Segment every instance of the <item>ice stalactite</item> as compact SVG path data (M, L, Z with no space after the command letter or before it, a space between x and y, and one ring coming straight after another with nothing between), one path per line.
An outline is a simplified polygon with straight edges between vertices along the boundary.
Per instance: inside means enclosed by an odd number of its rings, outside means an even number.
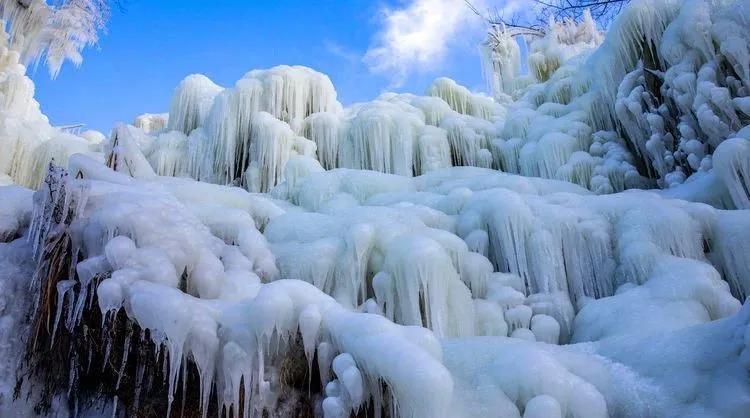
M25 184L37 189L41 184L43 179L43 173L38 169L52 161L63 166L67 165L69 156L76 153L91 154L91 144L83 138L68 134L60 134L50 139L39 144L33 151L30 162L33 166L24 168L19 170L24 174L17 178L19 184Z
M436 97L419 97L408 95L385 94L375 101L354 106L346 111L350 113L343 127L339 155L339 167L366 169L403 175L419 175L431 170L456 165L488 164L486 156L483 160L481 150L486 149L495 129L493 124L483 119L454 112L446 102ZM467 101L476 98L466 91Z
M386 316L398 323L410 325L420 325L435 330L438 335L449 335L453 336L474 334L470 297L470 293L462 282L449 256L439 244L426 238L408 238L404 237L389 245L385 250L383 266L387 273L377 285L383 296L378 298L384 306Z
M627 165L632 159L625 148L590 158L583 156L594 142L592 132L590 82L576 75L576 68L584 60L578 59L577 64L564 65L544 83L523 87L525 92L509 117L505 105L476 94L448 79L438 79L428 91L429 97L388 93L371 102L358 104L342 111L338 105L329 105L335 93L323 93L321 98L313 100L310 91L321 90L307 85L317 85L321 75L310 70L296 67L280 67L250 73L232 88L217 96L202 129L195 130L189 143L190 175L194 178L216 182L241 184L251 187L256 178L265 177L272 179L268 186L251 190L268 190L282 178L271 165L251 164L250 150L252 121L256 113L266 111L277 119L288 122L292 131L302 135L316 144L315 156L327 170L340 167L371 170L410 176L451 165L467 165L498 168L523 174L574 181L586 187L606 192L649 183L640 179L635 168ZM277 97L271 79L296 92L287 94L289 103L304 118L283 116L282 111L267 103L268 97ZM576 50L587 51L586 42L597 42L583 36ZM564 132L570 137L545 138L552 131ZM580 37L574 29L567 37L570 42ZM300 104L298 100L320 102L320 106ZM450 163L446 157L446 141L450 148ZM283 153L273 160L287 161ZM622 178L627 174L629 180L626 187ZM620 181L616 186L608 185L611 181ZM526 101L535 103L530 109ZM606 148L618 148L619 143Z
M254 115L262 111L287 124L295 136L303 136L317 145L315 156L325 169L345 167L416 176L449 165L470 165L574 182L602 194L637 187L678 187L694 173L702 175L712 170L712 152L725 139L738 134L748 122L746 49L741 41L748 37L740 23L746 12L742 7L735 16L728 5L712 6L700 0L680 9L678 2L637 2L623 11L604 40L588 14L581 22L551 22L545 36L529 41L529 67L536 76L509 76L518 66L516 40L499 28L492 60L505 63L488 76L505 78L502 96L495 99L476 94L448 79L438 79L427 91L428 97L387 93L374 101L342 109L329 78L305 67L283 66L249 72L231 88L224 91L202 75L188 76L176 90L167 124L168 130L180 130L188 136L187 167L179 173L172 167L159 167L156 172L190 176L204 181L243 185L254 190L269 190L282 180L287 147L274 140L255 141L250 135ZM279 154L262 162L252 160L250 143L273 141ZM177 155L169 141L164 141L165 151L154 150L154 164L164 164L163 156ZM148 117L139 122L147 132L163 125L163 118ZM310 145L297 140L294 154L309 155ZM601 78L584 69L615 66ZM697 23L707 28L702 35L688 33ZM443 130L450 148L450 164L446 158ZM733 35L722 28L727 25L738 28ZM25 140L19 151L35 146Z
M375 101L359 104L348 109L338 118L331 114L312 115L306 123L310 138L328 149L324 152L319 149L318 156L328 163L327 168L343 167L372 170L409 176L422 174L427 171L452 165L491 165L491 161L479 151L486 149L495 129L493 124L485 120L455 112L442 100L436 97L420 97L409 95L385 94ZM335 166L330 161L337 161Z
M194 74L183 79L175 90L171 103L168 121L167 125L169 130L178 130L188 135L196 128L202 125L207 116L215 97L225 89L217 85L204 75L198 74Z
M750 140L739 138L734 138L723 142L717 149L714 155L714 160L715 170L726 186L736 207L744 209L750 209Z
M415 172L422 174L451 166L451 148L447 133L443 130L436 127L429 126L425 126L420 137L417 139L417 148L414 162Z
M341 145L340 157L341 165L349 168L370 170L407 176L414 175L413 163L417 139L424 121L412 106L412 112L405 113L400 106L387 102L377 101L361 105L353 110L351 119L347 121L346 135Z
M163 188L146 186L140 181L79 158L76 162L80 179L60 179L66 191L43 198L36 212L35 234L43 243L56 232L48 227L53 208L75 206L66 229L75 245L70 251L81 256L73 281L77 289L68 303L59 298L58 305L84 306L88 292L95 292L103 317L109 322L120 309L141 329L149 331L150 339L167 354L161 357L165 363L169 408L173 408L183 361L189 361L198 368L200 383L200 408L206 415L213 386L219 399L218 407L232 408L249 416L274 408L284 387L278 376L282 358L293 347L298 331L311 363L316 352L321 369L324 364L329 377L331 367L342 387L335 400L326 401L346 411L357 411L370 402L377 412L384 408L390 416L439 416L451 399L452 379L442 365L439 342L429 331L414 327L399 326L378 315L361 314L344 309L335 300L302 281L284 280L262 285L257 277L244 269L258 267L243 252L241 236L236 243L226 235L223 240L213 234L223 230L215 227L209 229ZM59 310L67 327L75 327L75 311ZM431 388L429 397L420 392L427 385ZM330 364L326 357L341 352ZM128 339L122 352L129 353ZM231 292L220 290L231 284ZM247 295L238 302L237 293ZM259 234L254 239L266 242ZM324 344L334 351L322 350ZM96 275L101 281L88 280ZM177 272L183 272L184 283Z
M499 106L489 97L471 93L468 89L447 78L438 78L430 87L427 92L428 95L438 97L442 99L455 111L464 115L468 115L489 120L492 120L499 110Z
M4 22L10 22L10 26L6 32L6 36L12 41L16 50L24 51L24 56L28 54L35 39L40 35L51 15L51 11L44 1L38 1L18 2L7 1L0 3L0 13ZM30 57L23 57L27 59Z
M306 117L303 123L303 136L313 141L317 147L317 158L323 167L328 170L339 167L339 145L341 138L341 120L337 114L326 112L319 112Z
M712 251L711 258L730 286L734 295L740 300L745 300L750 293L750 263L747 258L748 250L747 240L744 238L750 230L748 219L748 210L738 210L736 211L723 211L718 214L712 226Z
M388 199L377 203L368 198L379 193L395 193L394 198L407 196L414 191L414 185L400 184L385 176L376 184L363 174L359 180L350 172L336 170L332 172L320 172L296 181L294 189L282 188L288 199L316 210L322 210L330 214L288 214L274 221L266 232L279 258L284 276L306 279L350 306L362 305L369 298L374 298L385 315L399 322L411 323L415 321L430 326L441 334L454 334L456 328L444 319L429 316L451 311L451 316L461 320L463 333L471 332L471 314L453 310L464 287L468 287L475 298L488 298L492 267L488 260L480 254L469 252L467 246L446 231L454 231L453 220L441 213L423 206L400 204L388 209L367 208L365 216L374 229L381 232L375 236L375 241L362 248L369 248L353 264L366 266L356 272L357 282L351 284L352 273L341 264L352 264L347 254L353 249L349 238L341 239L341 232L335 232L333 219L357 219L365 214L346 208L359 202L388 205ZM434 254L429 256L400 247L397 251L390 248L407 239L404 233L421 235L422 244L413 246L432 250ZM430 260L425 266L445 259L449 263L441 270L453 277L422 273L418 270L408 270L406 266L417 263L412 268L418 268L421 259ZM480 306L474 314L481 325L479 332L493 332L496 326L487 314L493 305L477 301ZM455 201L458 195L439 198L445 205L435 202L435 207L447 211L460 204ZM306 192L321 197L330 196L328 202L310 201L305 196ZM378 218L390 213L397 217L397 222L382 223ZM420 306L433 306L435 314L419 313ZM411 254L412 263L393 261L405 254ZM423 221L427 229L406 226ZM441 302L446 297L441 294L453 295L451 302ZM374 294L367 293L371 279ZM305 227L309 224L317 224L316 228ZM432 247L437 242L443 249ZM346 179L345 183L338 183L339 178Z
M741 111L741 104L747 93L747 87L737 75L743 71L743 65L736 58L744 53L727 42L726 47L731 49L726 65L722 64L726 58L713 46L715 38L725 38L724 26L736 27L737 19L742 20L747 13L744 7L725 5L712 8L707 2L696 1L687 6L678 8L678 2L659 2L652 5L639 5L629 8L613 27L604 46L593 57L594 61L613 60L608 54L619 53L618 67L604 79L596 82L605 104L612 97L612 86L619 84L614 110L617 114L616 123L623 128L645 166L645 170L655 170L650 176L657 178L663 188L681 184L692 173L709 171L712 167L711 152L724 140L730 137L748 123L747 115ZM621 43L624 47L619 50L607 47L609 42ZM747 32L738 28L737 37L748 37ZM694 31L695 26L705 27L705 31ZM632 37L633 29L641 36ZM649 12L648 16L634 15ZM736 9L737 13L727 12Z
M266 228L266 234L278 259L283 276L308 281L333 296L345 306L356 308L371 298L375 299L386 317L403 324L428 326L440 335L452 335L473 334L474 317L471 308L470 293L464 282L475 282L489 272L472 270L460 260L469 256L465 244L438 231L425 227L407 226L409 222L421 222L404 212L393 209L372 207L367 209L366 220L357 220L357 211L340 210L329 215L317 214L287 214L276 219ZM407 231L420 232L418 239L407 236ZM383 216L394 216L394 221L386 222ZM413 245L414 238L420 242L422 247ZM440 275L432 271L438 264ZM304 227L311 222L317 227Z
M244 76L243 80L251 80L260 84L262 93L260 100L260 110L270 113L276 118L290 124L296 133L300 132L302 121L311 114L321 112L337 112L341 110L341 106L337 100L336 92L329 78L323 74L302 66L279 66L266 70L257 70L251 71Z
M269 113L261 112L255 114L251 123L249 144L244 144L249 150L249 163L244 176L244 182L251 191L262 192L268 191L283 180L284 170L287 162L292 155L313 156L316 150L316 144L303 137L296 136L287 124L274 118Z
M673 20L679 9L677 1L667 0L661 0L656 2L638 1L632 6L625 8L622 13L613 23L600 47L591 55L590 64L606 63L611 70L592 80L602 96L602 105L606 108L597 110L595 116L603 126L607 126L608 120L613 120L611 116L619 84L626 74L635 68L639 60L647 56L653 60L650 64L659 65L657 48L668 25Z
M233 182L244 185L251 190L266 191L281 181L286 162L292 154L315 155L316 144L297 135L304 131L303 122L306 117L319 112L339 112L341 106L336 100L335 90L326 76L303 67L282 66L262 71L251 71L232 88L222 92L203 76L191 76L185 79L176 92L169 118L169 128L181 130L190 136L187 152L188 166L187 173L198 179L228 184ZM323 143L324 149L332 159L330 144ZM192 122L180 122L187 119Z
M494 125L486 121L479 119L462 117L461 115L453 115L443 119L441 123L440 127L446 130L448 141L451 147L452 165L455 166L465 165L472 166L481 166L481 150L487 150L490 146L490 142L494 134L495 129ZM491 159L490 161L490 167L485 166L485 168L491 168Z
M365 204L387 205L406 213L420 214L423 223L457 233L466 240L467 247L489 257L497 269L520 276L517 287L535 308L534 313L553 316L561 325L562 339L570 330L574 309L580 309L590 299L613 295L618 287L625 283L641 284L647 281L660 259L668 255L692 259L705 264L704 242L712 239L712 215L698 205L685 207L650 193L633 194L633 198L614 196L589 197L579 188L579 196L546 196L544 189L561 183L539 180L536 185L521 183L519 178L498 173L484 178L477 172L463 180L459 170L454 168L416 178L416 184L390 182L390 178L382 177L377 188L345 171L320 172L296 182L295 190L284 189L288 198L311 209L341 215L341 208ZM316 285L334 294L330 286L335 275L333 266L343 242L331 240L316 229L314 245L285 247L283 259L302 252L328 254L325 261L309 256L303 264L294 264L293 277L306 277L298 268L313 269ZM388 315L388 292L393 282L393 271L385 270L386 274L374 275L375 298ZM468 278L463 280L477 298L489 297L486 285ZM429 212L425 206L448 215L459 214L455 223ZM326 214L313 222L325 230L333 221ZM718 269L732 268L732 254L726 253L728 262L714 261ZM299 216L298 229L303 230L312 218ZM291 237L282 238L273 233L272 242L281 242ZM307 192L327 200L308 200ZM288 225L297 215L288 215L283 222ZM311 238L296 237L295 241L310 242ZM370 265L379 260L376 250ZM363 303L368 296L360 296L356 303ZM466 190L464 184L471 184L476 190ZM347 182L341 182L343 174L348 176ZM739 269L741 278L748 274ZM375 248L387 248L378 243ZM721 248L733 248L726 243Z
M14 402L14 390L40 390L37 380L30 378L20 384L17 379L18 373L22 368L25 345L30 326L28 316L33 297L29 289L29 279L34 273L34 262L31 245L27 233L32 207L29 190L14 186L0 188L0 342L0 406L0 414L4 416L33 416L35 412L32 403ZM60 412L64 414L65 408L59 408Z
M679 7L680 2L660 1L656 2L636 2L619 16L604 40L589 16L579 24L570 22L552 23L545 36L530 41L528 63L534 79L527 82L517 77L518 85L506 93L519 99L509 104L503 128L492 141L494 166L511 172L573 181L600 193L610 193L624 188L649 187L656 181L661 188L678 186L696 172L701 176L712 169L711 153L722 141L733 136L749 122L743 110L748 88L743 77L747 65L745 41L749 36L738 24L747 13L744 7L727 5L713 6L703 1L691 2L689 7ZM553 163L559 170L547 170L549 152L540 149L539 141L545 134L564 132L576 137L577 143L562 155L564 161ZM581 68L613 68L600 77ZM723 27L736 27L736 35L729 35ZM692 29L698 25L707 29L698 33ZM495 78L505 76L501 70L492 74ZM554 148L568 147L554 140ZM618 133L597 136L597 131Z
M169 131L158 136L144 152L148 161L158 175L167 176L183 176L188 174L188 137L180 131ZM142 130L147 133L150 131Z
M647 183L636 180L640 177L635 167L626 166L632 159L627 149L619 148L619 153L603 151L601 146L591 147L602 137L594 134L595 123L591 115L594 92L590 91L591 83L577 69L585 62L587 54L597 45L596 39L584 36L576 43L578 27L569 23L571 34L565 35L570 50L557 51L566 57L544 81L518 87L513 95L520 95L519 100L508 105L505 120L496 128L496 132L487 148L492 154L493 166L512 173L571 181L601 193L607 193L623 187L622 180L618 186L611 186L610 176L624 176L627 171L632 180L627 183L629 187ZM555 31L551 31L545 38L533 42L557 45ZM557 53L555 48L563 48L559 45L540 55ZM607 148L618 148L618 143ZM559 30L568 26L560 25Z

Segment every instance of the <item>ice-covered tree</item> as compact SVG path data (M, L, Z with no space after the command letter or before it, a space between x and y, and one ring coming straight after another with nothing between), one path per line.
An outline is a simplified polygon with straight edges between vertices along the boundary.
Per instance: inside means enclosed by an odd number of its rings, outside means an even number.
M0 4L0 16L4 20L10 48L18 52L22 62L37 62L44 61L52 77L57 75L64 61L68 60L77 65L82 61L81 51L87 46L95 44L109 17L110 5L107 0L61 0L48 2L44 0L2 0Z
M87 152L103 139L103 135L92 131L85 132L79 137L59 130L50 125L48 118L41 112L39 104L34 98L34 83L26 74L26 65L44 64L53 78L66 60L78 65L82 60L81 51L87 46L95 44L107 21L111 3L105 0L0 0L0 89L0 148L3 152L0 156L0 180L35 188L41 184L42 176L38 169L53 159L59 164L66 164L68 156L74 153Z
M610 8L593 11L587 7L591 2L584 1L572 2L566 1L567 7L563 7L563 1L559 4L536 1L529 1L529 5L534 12L534 17L530 18L517 15L506 17L497 9L482 13L467 0L465 4L488 23L488 30L485 40L481 46L484 72L493 95L501 100L503 95L510 95L529 84L529 80L519 80L521 65L521 54L518 42L524 43L528 52L529 68L534 80L542 82L547 80L562 63L585 50L591 50L599 45L604 37L601 30L614 15L608 17L607 13L617 13Z
M516 36L543 36L548 30L548 26L551 21L566 21L581 22L591 18L604 28L619 14L622 9L631 0L527 0L528 5L533 11L532 15L515 13L508 16L497 9L489 10L483 14L470 0L465 0L466 5L475 13L487 21L490 27L500 26L508 28Z

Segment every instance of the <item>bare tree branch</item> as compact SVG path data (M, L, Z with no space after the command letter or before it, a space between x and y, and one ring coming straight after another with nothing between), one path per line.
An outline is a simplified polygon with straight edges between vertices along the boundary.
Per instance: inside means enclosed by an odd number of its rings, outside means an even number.
M489 12L486 15L481 13L469 0L464 0L467 6L476 14L484 20L491 26L499 26L504 29L509 29L513 36L523 36L527 35L532 36L544 36L545 32L542 26L536 25L526 25L518 23L517 18L510 21L503 18L499 11Z
M526 21L519 16L512 16L508 19L497 9L482 14L469 0L464 0L468 8L491 25L497 25L510 30L512 36L544 36L547 26L551 20L560 21L570 20L577 22L582 20L587 9L593 19L602 27L606 27L630 0L528 0L529 3L537 6L539 10L534 20Z

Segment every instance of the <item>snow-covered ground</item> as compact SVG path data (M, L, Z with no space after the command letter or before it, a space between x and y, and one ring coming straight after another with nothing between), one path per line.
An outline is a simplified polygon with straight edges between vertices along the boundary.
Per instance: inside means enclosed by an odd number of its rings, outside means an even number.
M51 127L33 99L33 86L7 38L0 53L0 174L0 233L0 415L25 416L33 409L34 396L13 401L17 370L22 371L38 289L51 277L45 255L60 236L67 237L68 271L57 275L54 317L47 326L52 335L79 332L86 310L99 309L107 327L121 311L163 349L169 411L184 379L186 361L198 368L200 409L208 414L213 393L217 404L252 416L278 410L285 389L282 374L284 355L300 343L310 370L320 374L316 412L330 418L361 412L409 417L745 417L750 409L750 306L743 303L750 290L750 5L743 0L635 0L622 12L605 36L590 21L553 23L544 37L530 41L527 75L518 74L520 54L511 34L495 29L484 59L494 97L473 93L449 79L437 79L424 96L387 93L372 101L343 108L328 77L308 68L283 66L249 72L232 87L223 88L202 75L190 75L176 88L169 114L143 114L131 125L117 125L109 139L94 131L70 136ZM50 413L68 415L70 394L59 393ZM118 398L93 415L117 413ZM24 385L33 395L39 390L32 378Z

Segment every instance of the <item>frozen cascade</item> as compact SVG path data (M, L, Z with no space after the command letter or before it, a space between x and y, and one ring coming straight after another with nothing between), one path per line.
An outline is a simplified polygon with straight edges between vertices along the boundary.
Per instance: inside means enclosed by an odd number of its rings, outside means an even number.
M313 141L317 147L317 158L325 169L332 169L338 167L339 161L338 162L341 122L336 114L328 112L320 112L312 114L305 119L303 125L303 135Z
M450 79L446 78L439 78L432 84L428 90L428 95L438 97L442 99L455 111L461 114L491 120L499 112L499 106L489 97L472 94L469 90Z
M572 181L598 193L611 193L630 188L678 187L692 175L712 171L712 151L725 139L737 135L748 122L746 52L741 41L749 36L741 23L746 9L731 14L732 6L693 1L690 7L679 7L680 1L661 0L654 2L639 1L624 10L604 39L588 15L580 22L552 22L543 37L530 40L528 62L532 75L519 75L514 40L504 40L501 27L489 41L495 74L510 81L496 100L472 92L448 79L437 79L424 96L386 93L374 101L342 109L329 78L306 67L282 66L249 72L231 88L224 90L200 74L187 77L175 91L169 116L144 114L136 123L146 132L158 137L164 124L189 136L186 147L171 140L158 141L150 152L158 174L182 175L222 184L240 184L251 190L267 191L281 181L288 147L275 138L273 147L256 146L278 153L254 164L250 145L260 139L252 136L253 114L263 111L288 124L295 136L303 136L317 145L296 142L294 153L315 156L326 170L341 167L373 170L404 175L418 175L454 164L496 168L513 173ZM18 95L13 89L13 109L38 108L30 95ZM13 159L28 161L23 155L50 135L12 145L23 154ZM579 69L603 67L615 65L603 78ZM706 27L709 35L691 36L689 29L697 23ZM81 149L61 149L60 160ZM719 50L710 45L705 36L722 42ZM164 160L189 160L184 168ZM5 82L28 84L20 75ZM21 182L28 185L42 173ZM722 28L737 27L734 35ZM447 159L446 141L451 150Z
M414 108L412 113L404 113L400 106L387 102L376 101L371 103L364 104L354 110L344 140L341 145L340 159L343 166L350 168L370 170L407 176L413 176L413 166L415 145L419 130L424 123Z
M260 200L247 207L240 198L253 196L239 189L153 175L136 178L114 172L85 156L75 156L69 165L82 178L69 180L68 190L81 190L72 230L82 234L78 280L95 275L95 268L111 271L95 290L103 313L121 308L168 350L170 394L176 391L181 361L194 361L200 373L204 411L213 381L225 405L238 405L241 382L252 382L247 411L273 408L279 398L272 368L293 343L298 328L307 355L330 356L316 346L329 343L338 353L348 353L356 364L339 367L319 356L346 391L330 389L326 411L357 410L364 398L383 406L384 395L396 397L399 415L408 416L475 413L490 404L514 416L539 395L551 396L562 411L589 411L603 416L631 404L627 394L621 395L602 382L610 375L628 384L639 377L602 364L597 373L582 373L579 365L593 362L584 355L527 345L581 338L601 326L605 335L646 335L649 331L640 326L579 325L609 317L598 312L617 300L630 307L636 294L645 307L637 311L667 317L675 310L688 313L656 330L672 331L735 314L740 305L707 261L713 260L720 269L747 275L732 263L739 253L728 253L743 236L724 234L716 225L726 213L704 205L666 199L653 192L632 192L627 195L599 196L558 181L527 178L471 167L443 169L413 179L373 172L301 170L290 185L274 192L320 212L302 212ZM442 347L434 335L454 336L491 334L476 350L489 343L498 360L519 354L549 365L548 372L561 382L555 390L536 385L522 367L499 383L495 402L472 404L463 384L480 369L455 367L465 357L450 346L471 347L471 340L448 339ZM706 271L695 280L678 298L671 290L672 277L685 277L671 260L676 257L688 271ZM496 267L457 237L470 232L486 245ZM386 348L409 354L425 373L413 374L387 359L403 358ZM666 292L675 302L661 311L650 311L648 301ZM384 316L352 312L372 297ZM712 248L721 261L703 255L703 240L715 240L715 234L723 240ZM276 257L281 271L268 273L263 257ZM492 217L505 213L519 217L505 227ZM308 280L333 298L295 280L275 280L279 278ZM411 326L400 328L387 319L409 325L427 325L436 333ZM525 228L511 234L517 238L502 238L504 228ZM621 318L623 324L644 322L636 317ZM641 215L644 210L665 217L654 219ZM317 193L318 201L302 196L309 191ZM381 393L380 381L386 381L389 393ZM504 265L513 273L492 272ZM471 365L485 355L475 352ZM264 226L265 237L257 233L257 226ZM366 338L368 330L375 332L375 340ZM182 285L178 272L187 272ZM551 251L542 259L540 248ZM395 336L384 340L383 331ZM582 310L572 322L573 311Z
M169 131L158 136L144 152L148 161L157 174L167 176L182 176L186 175L188 168L186 161L188 142L188 137L180 131ZM145 129L144 132L149 133Z
M42 115L19 57L4 37L0 63L0 147L0 184L15 183L40 190L0 185L0 337L0 403L0 415L27 416L36 400L62 416L89 413L87 381L96 373L109 414L137 414L142 404L168 414L192 408L206 416L294 415L301 407L325 417L366 416L443 417L623 417L744 416L749 407L750 306L741 304L750 291L748 145L750 63L747 6L738 0L633 0L603 36L587 14L580 22L551 22L542 37L528 41L528 74L519 74L518 44L500 28L494 28L484 53L494 98L474 93L448 79L437 79L424 95L385 93L374 100L343 108L328 77L307 68L283 66L250 72L226 90L200 75L188 76L175 92L169 115L141 115L133 125L117 125L108 140L98 133L60 134ZM13 401L13 371L37 367L22 386L30 401ZM7 2L0 2L0 14L24 12ZM51 367L43 360L59 356L64 367ZM26 352L37 362L18 363Z
M169 354L169 400L174 399L180 363L189 356L201 372L201 385L206 391L202 396L201 409L205 412L212 382L218 385L218 393L223 393L222 405L238 407L236 392L240 391L240 378L244 379L253 410L259 411L274 406L264 394L264 363L271 365L292 341L291 337L300 329L306 347L314 347L324 341L356 360L362 386L354 393L352 373L335 369L358 403L345 405L356 409L366 393L375 399L383 399L380 382L387 382L392 408L406 416L436 416L450 398L452 381L440 362L439 342L419 328L398 326L380 316L354 313L343 308L330 297L299 281L282 280L262 285L257 275L246 273L237 267L253 266L253 262L241 254L243 248L225 242L211 232L157 182L136 188L137 180L100 169L94 161L80 159L75 162L83 180L67 180L65 200L80 201L70 232L82 235L80 251L85 260L92 260L103 253L107 260L99 267L110 271L96 290L103 315L121 308L143 329L148 329L157 344L164 344ZM399 359L426 372L414 375L389 359ZM414 388L432 386L432 395L428 398L413 396ZM176 271L188 271L186 289L178 282ZM258 248L262 249L266 239L257 234ZM238 292L248 295L240 301L235 298ZM161 219L153 216L159 213L170 216Z
M458 100L474 104L457 104L457 111L439 97L424 97L386 93L376 100L342 109L330 82L324 75L303 67L280 66L267 70L251 71L232 88L222 91L207 88L209 82L196 76L186 78L175 93L168 127L189 134L186 147L167 139L156 141L147 154L154 154L153 163L159 166L156 173L172 175L172 164L165 164L164 158L190 161L180 173L205 181L241 184L251 190L266 191L280 182L289 140L278 139L279 129L258 131L257 125L273 125L272 118L256 116L265 113L287 124L295 136L302 135L314 144L307 144L295 138L295 153L316 157L326 169L341 167L372 170L410 176L453 165L476 165L489 167L494 165L489 148L496 128L488 119L496 120L503 115L503 108L489 98L474 94L450 81L447 94L455 90ZM279 155L266 157L279 163L261 162L252 150L268 147L253 144L272 141ZM196 114L189 130L178 127L179 120L192 113ZM143 131L147 134L153 129L145 123ZM166 133L157 131L152 134L160 137ZM274 140L267 140L265 135L276 136Z
M716 150L714 157L715 170L726 186L733 201L736 207L744 209L750 209L750 140L741 138L733 138L722 143Z
M329 78L323 74L314 71L308 68L299 66L279 66L266 70L252 70L243 77L243 81L260 84L261 95L258 99L259 110L266 111L276 118L288 123L298 132L302 122L309 115L320 112L337 112L341 110L341 106L337 100L335 90Z
M210 79L203 75L199 74L194 74L183 79L175 90L173 96L167 125L169 130L177 130L183 132L186 136L196 128L202 125L206 118L214 98L224 89L213 83Z

